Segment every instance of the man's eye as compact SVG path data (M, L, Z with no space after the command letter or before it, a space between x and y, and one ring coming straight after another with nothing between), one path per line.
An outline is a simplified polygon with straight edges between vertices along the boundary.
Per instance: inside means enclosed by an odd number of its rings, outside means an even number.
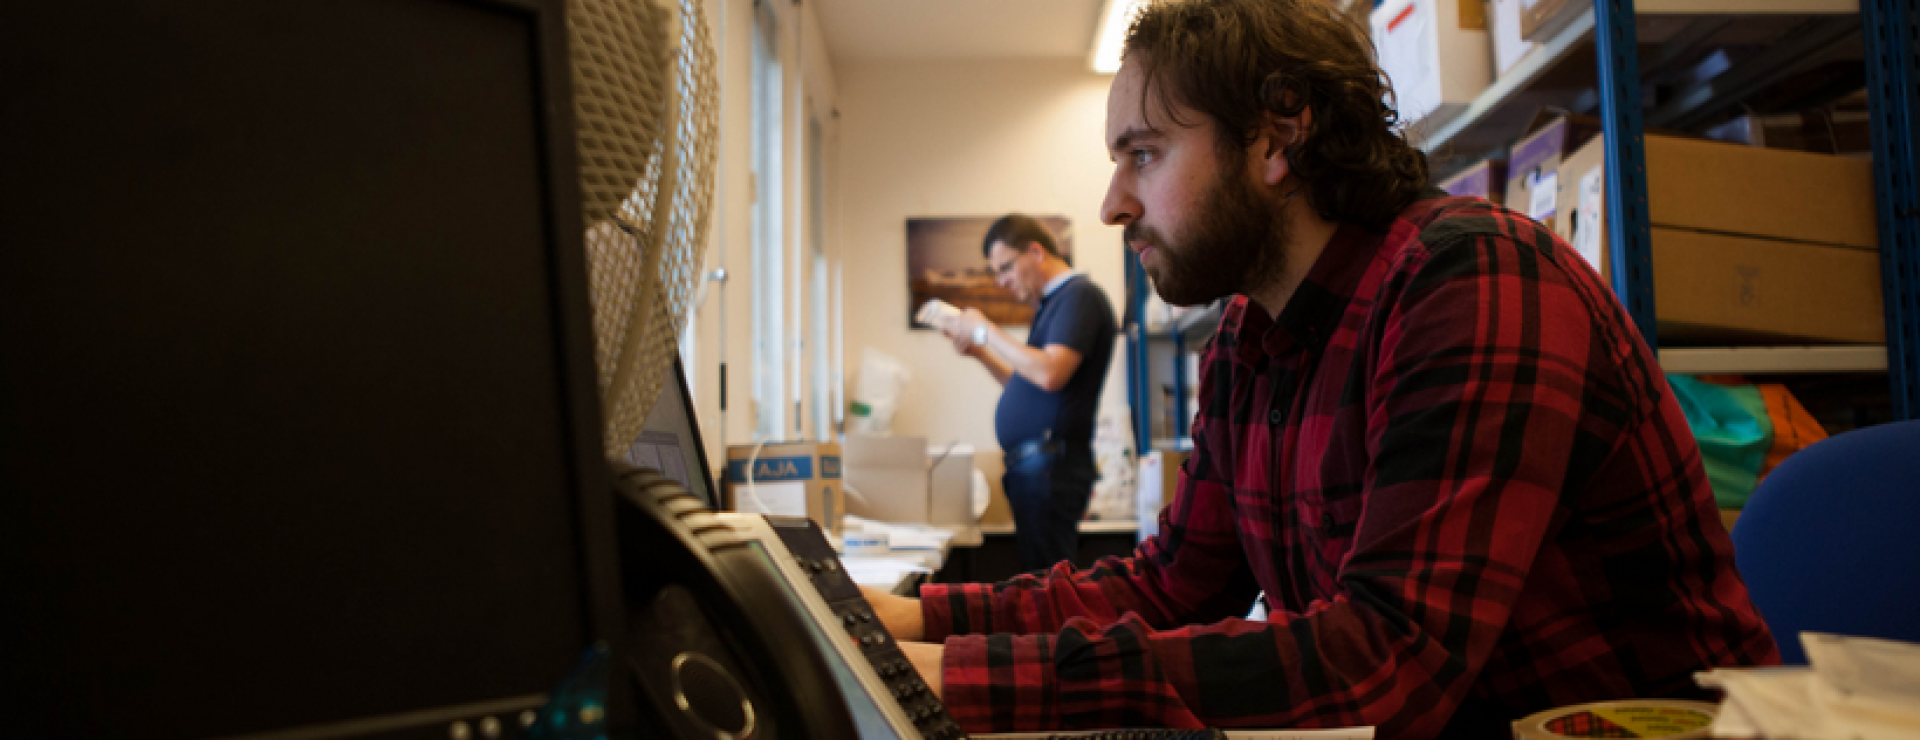
M1129 152L1135 167L1142 167L1150 163L1153 159L1153 152L1145 149L1136 149Z

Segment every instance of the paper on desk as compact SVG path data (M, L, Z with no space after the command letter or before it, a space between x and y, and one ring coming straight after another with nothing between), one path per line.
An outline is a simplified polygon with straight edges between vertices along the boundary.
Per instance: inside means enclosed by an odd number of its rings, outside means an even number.
M1727 697L1712 729L1716 737L1841 737L1871 740L1920 737L1920 644L1804 632L1801 637L1811 665L1802 668L1718 669L1699 676L1701 685L1724 690Z
M932 570L916 562L892 558L858 557L842 558L842 567L854 583L883 589L890 589L908 574L928 573Z
M843 520L843 530L887 534L892 548L896 550L942 549L954 535L952 531L930 526L882 522L848 514Z

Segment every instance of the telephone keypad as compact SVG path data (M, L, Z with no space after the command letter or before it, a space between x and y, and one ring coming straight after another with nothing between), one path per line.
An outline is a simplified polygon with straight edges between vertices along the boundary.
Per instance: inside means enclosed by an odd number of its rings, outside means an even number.
M887 691L914 725L924 740L959 740L966 735L906 658L843 568L825 538L813 524L802 521L793 526L775 526L774 531L779 534L798 565L829 605L834 615L886 685Z

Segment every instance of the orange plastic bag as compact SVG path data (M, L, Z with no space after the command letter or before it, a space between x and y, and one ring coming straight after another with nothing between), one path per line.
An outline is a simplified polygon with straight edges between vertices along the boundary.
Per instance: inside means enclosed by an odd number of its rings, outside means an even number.
M1761 479L1794 452L1827 438L1827 432L1782 384L1758 384L1774 431L1774 437L1759 473Z

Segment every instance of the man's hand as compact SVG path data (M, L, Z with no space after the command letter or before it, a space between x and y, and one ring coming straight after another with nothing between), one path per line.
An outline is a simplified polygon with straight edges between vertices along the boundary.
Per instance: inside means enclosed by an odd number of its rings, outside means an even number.
M924 640L925 630L919 599L900 596L866 586L860 586L862 595L895 641L903 643Z
M942 670L945 645L933 643L897 641L897 645L932 693L937 697L941 697L943 689L943 677Z
M992 324L975 308L969 308L959 313L943 317L935 325L953 344L955 351L959 354L967 356L977 356L983 348L973 342L975 328Z
M981 348L975 345L972 340L971 336L964 334L948 334L947 337L952 343L956 353L967 356L973 356L977 354Z
M963 310L953 321L960 335L971 339L977 327L989 327L989 331L994 325L979 309L970 307Z

